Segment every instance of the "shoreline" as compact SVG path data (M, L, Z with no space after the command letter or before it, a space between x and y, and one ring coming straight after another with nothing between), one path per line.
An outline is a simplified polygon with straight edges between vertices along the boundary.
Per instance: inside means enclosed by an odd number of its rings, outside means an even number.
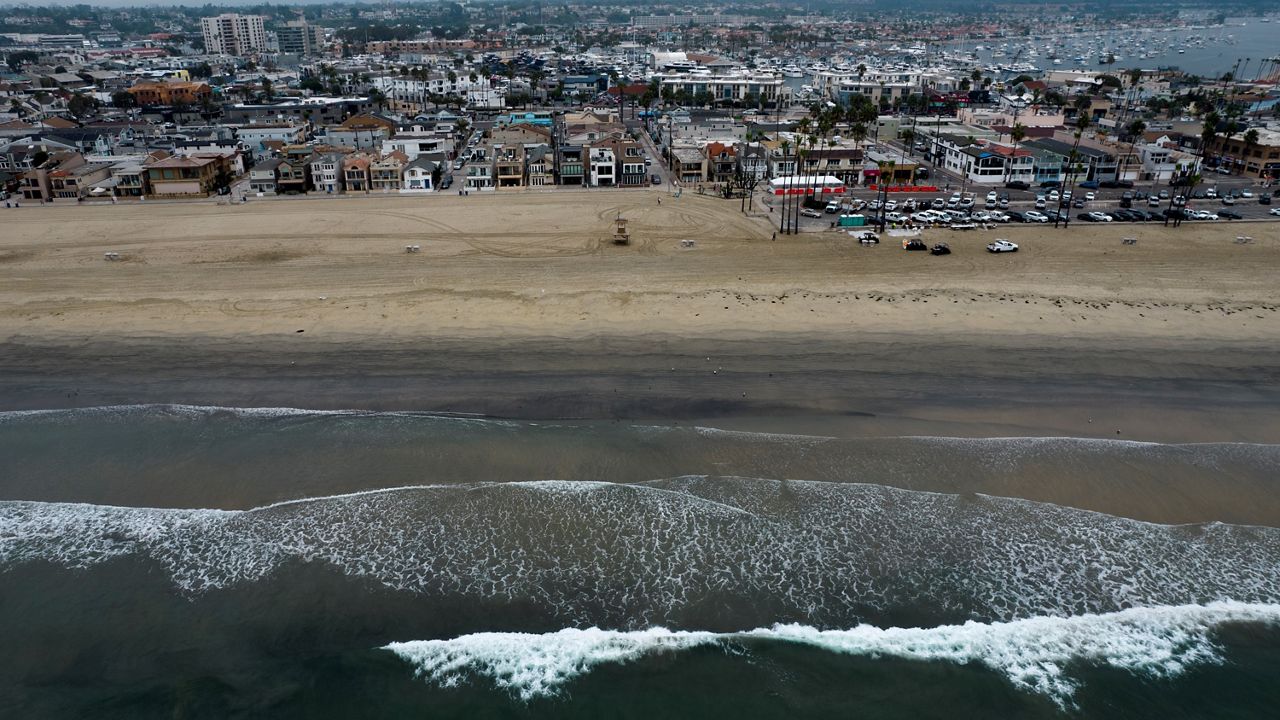
M353 336L342 341L202 337L61 341L22 339L0 343L8 367L0 377L0 411L158 403L222 406L455 413L502 419L616 421L659 424L700 424L721 429L844 437L931 435L951 437L1070 436L1165 442L1275 442L1280 436L1280 357L1264 342L1076 340L1000 336L953 338L864 333L850 340L801 333L751 338L650 336L566 338L434 338L424 340Z

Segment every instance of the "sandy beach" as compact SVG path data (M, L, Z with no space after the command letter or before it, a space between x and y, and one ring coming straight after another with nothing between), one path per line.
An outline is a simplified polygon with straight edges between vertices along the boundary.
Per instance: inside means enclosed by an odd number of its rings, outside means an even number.
M787 428L866 434L925 433L1114 435L1152 439L1273 440L1280 314L1280 224L1152 226L1003 227L993 232L933 232L956 250L946 258L906 252L889 244L865 249L839 231L773 238L768 216L744 217L737 201L651 192L591 191L457 197L264 200L237 207L202 203L10 210L0 247L0 340L10 361L0 391L6 408L149 400L329 407L402 407L521 416L720 419L719 424L757 429L763 418L788 417ZM991 256L982 247L997 235L1022 244L1018 254ZM627 218L634 241L624 248L609 241L616 216ZM103 252L120 252L121 261L104 262ZM811 428L799 416L823 415Z

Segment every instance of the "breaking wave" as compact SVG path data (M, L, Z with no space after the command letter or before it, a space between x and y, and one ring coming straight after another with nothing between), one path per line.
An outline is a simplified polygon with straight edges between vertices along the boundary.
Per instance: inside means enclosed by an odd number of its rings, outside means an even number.
M708 627L712 615L729 628L793 621L837 627L878 619L894 624L934 624L967 620L1007 621L1038 616L1113 612L1136 606L1171 606L1227 600L1255 603L1280 603L1280 529L1220 524L1164 526L1030 501L974 495L958 496L859 484L690 476L637 484L553 481L408 487L285 502L244 511L139 508L17 501L0 502L0 573L17 564L41 561L78 569L115 558L134 557L158 563L189 596L266 578L286 563L316 563L401 591L439 598L525 604L562 625L598 624L635 629L653 625Z
M1005 675L1016 688L1046 695L1066 707L1080 684L1070 674L1071 665L1079 663L1115 668L1153 677L1174 678L1193 665L1222 662L1220 650L1213 640L1214 630L1228 623L1280 624L1280 605L1218 602L1212 604L1128 609L1112 613L1064 617L1037 617L1002 623L970 623L929 628L882 628L863 624L847 630L822 630L799 624L786 624L740 632L721 633L654 628L629 632L587 628L540 634L486 632L451 639L393 643L384 647L413 665L418 676L445 687L457 686L473 675L491 678L494 683L525 700L557 694L565 684L602 664L631 662L650 654L713 646L750 652L752 647L764 643L795 643L841 654L982 665Z

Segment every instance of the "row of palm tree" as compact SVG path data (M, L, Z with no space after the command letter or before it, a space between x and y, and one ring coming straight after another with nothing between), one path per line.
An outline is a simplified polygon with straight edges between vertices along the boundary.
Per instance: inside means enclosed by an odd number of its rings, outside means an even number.
M794 156L795 166L790 176L794 179L787 185L782 198L779 230L785 234L797 232L799 215L808 196L808 183L823 173L824 165L822 161L826 153L835 146L834 133L838 125L846 124L850 137L860 144L867 138L867 123L878 120L878 112L864 97L846 106L816 104L810 108L810 115L797 122L793 141L785 139L780 143L783 162L790 162ZM792 196L789 191L795 184L807 189L797 196Z

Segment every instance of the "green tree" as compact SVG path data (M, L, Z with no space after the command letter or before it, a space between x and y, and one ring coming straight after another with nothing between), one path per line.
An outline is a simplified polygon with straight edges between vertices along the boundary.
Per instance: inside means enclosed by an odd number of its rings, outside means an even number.
M75 93L68 102L68 109L70 113L78 119L80 119L96 110L98 105L97 100L90 96L79 93Z
M119 91L112 94L112 105L119 109L129 109L137 107L137 101L134 95L126 91Z

